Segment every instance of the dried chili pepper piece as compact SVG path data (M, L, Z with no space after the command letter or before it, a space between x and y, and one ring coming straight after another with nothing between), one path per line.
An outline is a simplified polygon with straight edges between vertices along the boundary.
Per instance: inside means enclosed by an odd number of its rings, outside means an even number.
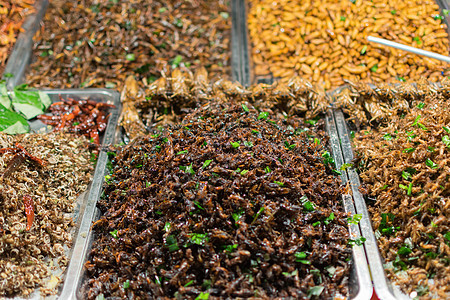
M26 229L28 232L31 228L34 220L35 215L34 212L34 205L33 200L30 195L24 195L23 197L23 201L25 209L25 212L27 220L27 225Z

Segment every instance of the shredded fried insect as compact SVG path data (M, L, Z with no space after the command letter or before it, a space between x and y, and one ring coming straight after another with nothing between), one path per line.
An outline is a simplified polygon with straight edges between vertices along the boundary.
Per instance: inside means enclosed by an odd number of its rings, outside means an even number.
M27 81L32 87L61 88L104 87L121 89L126 77L132 75L150 82L161 76L161 71L167 75L175 68L197 68L204 65L214 76L227 77L230 72L229 63L231 24L230 8L224 0L192 1L175 0L101 1L89 0L82 3L78 1L50 1L50 5L44 20L43 29L33 52L38 55L37 62L32 65Z
M9 55L16 41L18 35L21 31L23 22L27 16L34 12L33 5L35 1L33 0L8 0L0 2L0 73L2 75Z
M435 91L432 85L427 93L417 93L414 106L406 112L388 117L377 129L369 128L358 133L354 141L358 155L357 162L363 184L363 190L370 199L375 201L369 209L381 252L387 263L386 267L389 277L399 284L402 290L410 295L417 295L422 299L448 299L450 295L450 197L450 112L448 108L448 91Z
M18 165L15 171L0 179L0 297L23 296L28 296L39 287L42 295L56 294L58 285L50 282L50 277L60 277L68 261L67 254L72 242L74 226L74 209L76 205L78 196L85 191L90 180L93 169L85 139L66 133L56 132L47 134L31 134L12 136L0 133L0 147L17 149L12 147L18 143L25 150L15 151L1 151L0 156L0 173L4 172L13 157L25 151L41 162L45 162L45 166L31 163Z
M275 297L312 298L329 299L339 295L347 295L351 252L348 242L347 215L344 211L341 199L344 188L323 158L328 138L318 125L305 128L302 118L279 116L270 108L259 112L251 104L223 97L207 103L185 116L177 125L167 125L160 131L148 136L138 138L117 153L112 173L106 177L104 198L98 203L103 215L94 225L96 237L86 266L88 277L82 286L85 298L94 299L98 296L125 298L194 298L200 296L223 297L254 297L266 299Z

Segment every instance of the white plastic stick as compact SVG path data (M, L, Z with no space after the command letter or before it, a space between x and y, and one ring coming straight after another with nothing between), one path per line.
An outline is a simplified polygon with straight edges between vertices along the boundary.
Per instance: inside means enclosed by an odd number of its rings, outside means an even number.
M425 56L439 60L449 63L450 63L450 58L449 56L445 56L437 53L424 50L409 46L384 39L371 36L368 36L368 41L377 43L390 47L396 48L401 50L406 51L419 55Z

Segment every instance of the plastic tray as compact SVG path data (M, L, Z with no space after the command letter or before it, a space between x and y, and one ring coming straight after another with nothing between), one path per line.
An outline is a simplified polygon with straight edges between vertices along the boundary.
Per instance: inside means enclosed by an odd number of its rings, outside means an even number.
M33 42L33 38L40 26L40 23L48 6L48 0L36 0L35 7L36 13L29 16L25 21L22 27L23 31L19 36L7 62L4 72L4 74L10 73L13 76L7 78L3 77L2 79L6 80L7 88L11 90L20 83L24 76L25 70L29 63L30 62Z
M76 224L72 229L72 233L75 241L72 248L67 249L65 253L69 259L69 264L63 276L61 276L62 270L58 269L51 272L62 279L63 283L59 290L62 295L55 295L46 297L45 299L67 299L63 294L65 290L72 285L72 281L74 277L74 270L78 269L81 260L84 256L83 250L85 246L83 242L89 231L95 210L96 202L99 197L100 188L102 183L107 161L107 155L104 149L101 149L99 154L92 182L86 192L79 196L72 216ZM103 89L69 90L44 90L50 97L53 102L60 101L60 96L64 98L87 99L113 104L117 107L110 110L111 114L105 132L100 136L102 148L104 148L114 142L114 137L120 109L120 95L114 91ZM41 121L35 119L30 122L31 131L41 131L47 128ZM16 297L13 299L42 299L38 288L32 295L26 298Z

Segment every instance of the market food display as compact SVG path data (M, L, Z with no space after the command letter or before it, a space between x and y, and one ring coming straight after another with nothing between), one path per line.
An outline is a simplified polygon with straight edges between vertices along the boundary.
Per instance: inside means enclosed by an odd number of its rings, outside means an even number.
M436 60L367 42L367 36L372 35L418 48L448 55L449 49L447 26L443 23L438 6L434 2L418 0L410 1L390 1L382 0L364 1L360 0L352 1L304 1L282 0L276 2L269 0L251 0L249 4L248 24L251 46L254 75L264 77L269 75L282 80L298 75L312 82L322 84L328 90L344 84L345 80L383 83L426 78L434 82L449 74L445 63Z
M31 14L34 10L33 7L35 0L20 0L16 1L2 1L0 4L0 75L3 74L3 71L6 65L6 62L11 51L17 39L18 35L21 31L22 24L27 16Z
M206 297L293 297L297 298L318 297L325 299L347 294L351 252L347 222L348 215L344 212L341 199L344 188L333 171L326 148L327 137L318 124L314 126L304 124L304 119L294 116L278 117L274 110L257 111L250 103L224 97L207 103L188 114L177 124L164 126L150 135L136 138L126 147L118 151L111 174L105 177L104 196L98 203L103 216L94 223L95 239L86 264L87 276L82 291L86 298L107 297Z
M359 169L364 192L373 204L368 206L382 255L386 261L385 267L390 278L399 285L404 292L412 298L418 296L422 299L445 299L449 297L450 289L450 267L449 263L450 247L449 171L450 131L450 113L448 109L449 85L439 88L434 85L419 85L415 93L411 93L413 100L409 109L398 112L394 110L379 126L360 131L354 140L357 157L355 164ZM393 92L385 98L402 98L401 94Z
M136 80L131 77L127 79L122 92L123 107L119 123L125 130L130 139L146 133L149 129L168 124L174 124L178 122L189 112L205 103L215 99L222 99L227 97L247 101L259 109L270 109L276 111L280 117L283 111L289 115L295 115L309 119L313 119L320 115L325 113L327 109L331 107L331 98L327 96L323 88L312 84L298 77L291 78L287 84L279 82L271 85L261 84L245 88L239 83L226 80L220 80L210 84L208 73L204 68L200 68L194 75L176 69L171 73L171 77L162 77L148 85L139 84Z
M206 67L213 77L227 77L231 70L229 69L231 22L228 5L223 1L182 1L178 0L162 1L86 1L81 4L77 1L52 1L44 20L44 26L37 40L34 51L37 61L31 65L26 81L32 87L59 88L73 88L104 87L122 89L122 85L127 75L133 75L150 82L164 74L169 74L173 68L184 68L195 69L200 66Z
M85 139L66 133L57 132L45 134L8 135L0 133L0 273L0 297L27 296L39 288L41 295L55 294L62 280L62 274L68 262L67 251L72 243L74 225L73 214L77 198L87 187L93 171L93 167Z

